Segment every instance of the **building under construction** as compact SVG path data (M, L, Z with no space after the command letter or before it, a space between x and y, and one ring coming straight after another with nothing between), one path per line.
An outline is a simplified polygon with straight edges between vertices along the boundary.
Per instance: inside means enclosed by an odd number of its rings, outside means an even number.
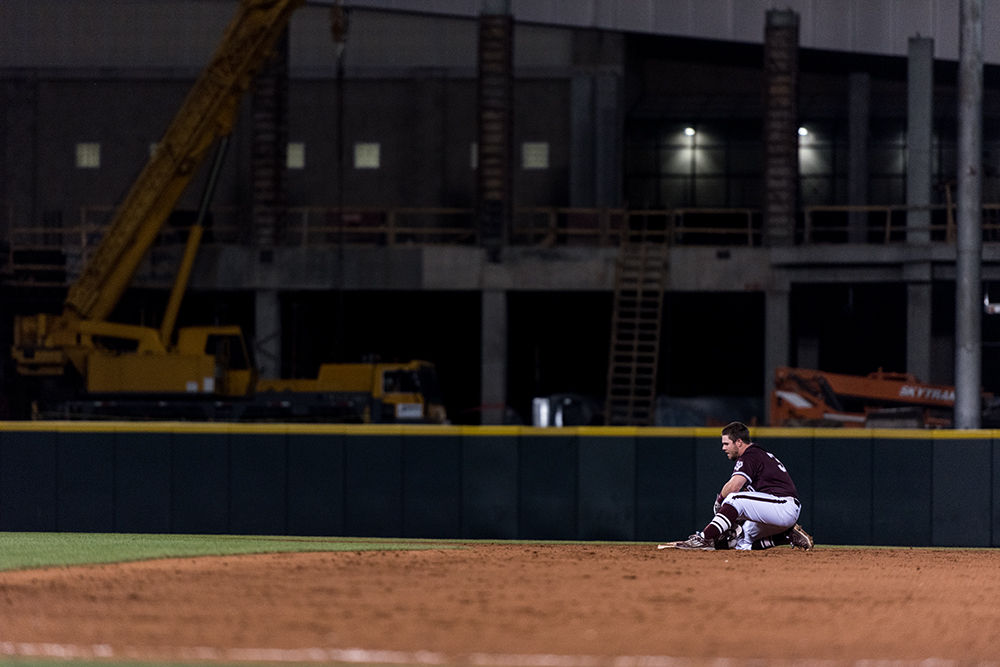
M793 365L836 373L905 372L935 384L955 385L962 345L956 343L964 214L972 213L981 250L976 303L1000 300L1000 48L988 32L1000 23L1000 8L975 2L783 2L779 8L736 0L579 0L310 0L296 7L237 104L226 153L215 172L209 159L183 164L193 172L124 289L101 316L125 324L160 328L193 221L205 228L177 318L180 324L238 325L247 333L254 365L263 378L312 377L323 362L426 359L436 366L449 418L456 423L530 421L534 396L579 396L596 406L587 418L614 424L677 423L670 405L724 404L720 416L764 423L775 369ZM0 6L0 146L0 343L14 345L15 316L62 312L69 291L86 273L118 207L156 151L238 10L280 3L250 0L8 0ZM1000 326L985 313L974 342L984 390L1000 392ZM981 89L971 103L962 79L963 35L969 24L982 30ZM30 398L12 357L3 365L4 416L25 417ZM978 169L972 191L966 166L971 144ZM979 131L978 144L961 140L970 126Z

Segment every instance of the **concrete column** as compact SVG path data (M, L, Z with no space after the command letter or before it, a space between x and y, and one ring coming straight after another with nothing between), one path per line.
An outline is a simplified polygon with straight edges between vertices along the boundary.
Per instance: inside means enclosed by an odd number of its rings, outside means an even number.
M932 158L931 152L933 83L933 39L914 37L909 39L908 50L906 194L909 210L907 214L907 242L913 244L925 244L930 242L930 211Z
M281 376L281 316L280 301L277 290L269 289L260 289L255 292L255 322L254 355L260 378L276 378Z
M870 76L866 71L849 74L849 114L848 181L848 203L853 206L864 206L870 204L868 191L869 173L868 149L870 133ZM863 212L851 212L848 221L848 235L850 243L864 243L867 239L867 214Z
M931 264L927 262L921 262L904 266L904 277L907 287L907 325L906 370L924 382L931 382L931 346L932 338L931 325L932 301Z
M774 388L774 375L776 367L789 365L790 327L790 286L786 280L778 278L765 293L765 332L764 367L765 377L764 388L765 408L767 412L766 419L770 424L770 395Z
M912 37L908 44L906 198L909 209L907 213L907 242L911 244L926 244L930 242L931 217L929 207L931 199L933 96L933 40L929 38ZM931 375L931 268L928 262L904 266L904 277L907 287L907 339L906 370L922 380L928 382Z
M571 60L573 73L570 82L570 154L569 167L570 205L577 207L616 207L621 205L621 163L623 138L621 132L624 104L625 37L621 35L597 30L576 30L572 38Z
M602 207L615 207L621 204L621 169L622 143L621 123L623 100L621 76L616 72L607 71L598 73L595 80L595 159L594 190L596 194L596 205Z
M570 207L593 207L596 201L594 185L596 181L595 157L595 127L594 76L589 73L577 73L572 77L570 85L570 150L571 156L569 170Z
M482 423L489 425L502 424L507 400L506 374L507 352L507 295L504 290L486 289L481 292L481 387Z
M613 207L620 205L621 193L620 161L622 152L620 124L622 97L620 76L617 72L576 73L571 80L570 143L571 152L570 169L570 207Z

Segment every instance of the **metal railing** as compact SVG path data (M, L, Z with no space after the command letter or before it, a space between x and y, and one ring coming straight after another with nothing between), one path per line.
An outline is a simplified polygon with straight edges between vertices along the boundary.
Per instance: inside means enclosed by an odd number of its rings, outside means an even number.
M803 208L803 222L800 242L804 244L825 243L867 243L880 244L903 243L916 237L939 243L954 243L956 237L955 204L942 204L922 207L912 207L900 205L844 206L808 206ZM982 223L983 241L1000 241L1000 203L991 203L982 205ZM926 213L927 224L912 224L908 219L911 212Z
M751 208L693 208L634 210L603 208L525 207L515 209L505 242L510 245L542 248L566 246L617 247L629 229L640 228L662 232L663 242L675 246L758 246L762 244L762 213ZM479 245L480 237L473 208L437 207L289 207L277 243L285 247L382 246L417 245ZM7 282L62 285L79 273L98 245L114 210L111 206L82 207L76 224L57 226L15 226L13 212L8 212L6 238L3 242L3 277ZM802 208L795 236L797 244L906 243L908 235L918 231L933 243L953 243L955 238L954 206L936 205L917 209L901 205L879 206L810 206ZM213 207L207 222L203 244L251 244L254 238L245 211L232 207ZM163 228L153 249L171 250L183 245L194 212L179 211ZM983 205L983 241L1000 241L1000 203ZM914 210L927 211L928 224L919 228L907 224L908 214Z

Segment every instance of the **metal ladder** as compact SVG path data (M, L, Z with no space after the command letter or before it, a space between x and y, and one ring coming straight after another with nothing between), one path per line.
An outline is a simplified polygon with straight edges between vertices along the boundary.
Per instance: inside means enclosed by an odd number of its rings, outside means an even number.
M644 218L627 218L627 227L623 234L617 260L604 423L610 425L652 425L654 417L658 363L669 250L666 229L651 229Z

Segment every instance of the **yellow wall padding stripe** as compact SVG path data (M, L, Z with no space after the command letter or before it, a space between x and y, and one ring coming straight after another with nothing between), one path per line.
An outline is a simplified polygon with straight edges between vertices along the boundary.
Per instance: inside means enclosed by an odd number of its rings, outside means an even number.
M403 424L312 424L189 422L56 421L0 421L0 432L117 432L142 433L267 434L387 435L497 437L654 437L675 438L680 437L719 438L720 427L625 427L591 426L559 428L544 428L528 426L478 426ZM905 429L799 428L753 427L751 431L752 438L845 439L917 439L950 440L1000 438L1000 430Z

